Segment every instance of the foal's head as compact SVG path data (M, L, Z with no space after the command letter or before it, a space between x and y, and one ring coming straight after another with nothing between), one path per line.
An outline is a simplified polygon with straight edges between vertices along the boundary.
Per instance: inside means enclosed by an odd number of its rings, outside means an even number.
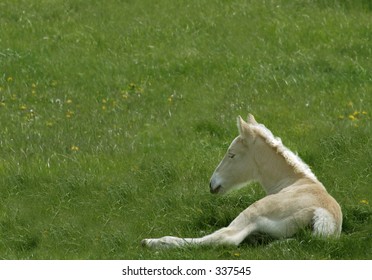
M239 136L235 138L229 147L224 157L212 175L210 182L210 191L213 193L224 193L234 188L238 188L242 186L255 178L256 166L254 159L254 151L253 146L255 139L254 133L252 129L253 126L258 125L252 114L248 116L248 122L246 122L240 117L238 117L238 122Z

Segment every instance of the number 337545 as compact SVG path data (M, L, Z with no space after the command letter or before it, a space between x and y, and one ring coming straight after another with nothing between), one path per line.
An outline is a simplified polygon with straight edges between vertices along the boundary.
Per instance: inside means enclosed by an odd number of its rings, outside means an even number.
M229 275L247 275L245 276L251 275L251 267L216 267L215 271L215 275L222 275L220 276Z

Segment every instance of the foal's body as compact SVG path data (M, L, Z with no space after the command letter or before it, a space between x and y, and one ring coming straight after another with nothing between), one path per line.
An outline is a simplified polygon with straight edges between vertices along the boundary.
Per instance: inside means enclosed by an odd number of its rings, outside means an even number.
M265 233L275 238L289 238L304 227L311 226L314 234L321 236L340 236L342 221L341 209L335 199L330 195L304 162L282 144L280 139L274 137L268 129L261 124L257 123L252 115L249 115L247 124L239 117L238 126L240 134L231 144L226 155L217 168L211 178L210 189L212 193L224 193L254 180L259 182L265 190L268 195L251 205L237 216L228 227L223 228L209 235L199 238L182 238L167 236L156 239L146 239L142 241L144 245L152 247L172 247L190 244L215 244L238 245L249 235L256 232Z

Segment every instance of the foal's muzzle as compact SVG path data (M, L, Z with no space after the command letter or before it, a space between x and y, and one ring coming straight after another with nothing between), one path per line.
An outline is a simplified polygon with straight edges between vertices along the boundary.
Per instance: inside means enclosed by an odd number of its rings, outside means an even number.
M222 186L220 185L216 186L218 187L213 187L211 181L210 184L210 191L212 194L216 194L221 190Z

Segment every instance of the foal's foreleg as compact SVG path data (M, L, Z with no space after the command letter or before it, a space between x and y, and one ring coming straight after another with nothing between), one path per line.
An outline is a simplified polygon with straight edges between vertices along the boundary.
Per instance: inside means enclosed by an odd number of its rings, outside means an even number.
M221 245L237 245L241 243L246 237L256 229L255 224L250 222L242 212L228 227L223 228L203 237L197 238L182 238L170 236L166 236L161 238L153 239L146 239L142 240L142 244L149 247L178 247L186 245L208 245L212 244Z

